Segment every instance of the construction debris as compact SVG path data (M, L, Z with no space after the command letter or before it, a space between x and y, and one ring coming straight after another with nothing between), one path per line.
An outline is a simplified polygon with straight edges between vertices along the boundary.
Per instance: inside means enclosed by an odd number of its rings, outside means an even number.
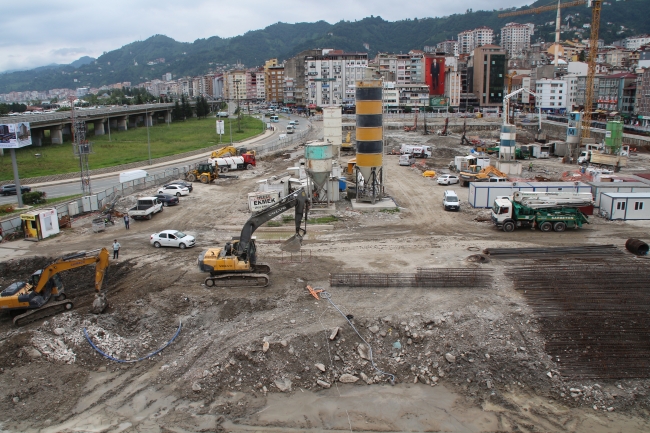
M438 269L430 268L418 268L415 274L400 273L392 274L376 273L372 274L362 273L344 273L330 274L330 286L367 287L418 287L435 288L454 287L458 288L463 287L475 288L480 287L490 287L492 270L486 269L466 269L462 268L456 269L442 268Z

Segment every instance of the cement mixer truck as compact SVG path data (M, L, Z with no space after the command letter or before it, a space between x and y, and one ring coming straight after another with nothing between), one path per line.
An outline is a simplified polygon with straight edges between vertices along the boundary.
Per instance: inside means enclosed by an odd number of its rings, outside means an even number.
M246 153L240 156L236 156L219 158L209 158L208 161L216 170L218 167L218 172L225 173L231 170L252 170L256 165L255 155L251 153Z
M518 228L538 228L543 232L549 232L553 230L557 232L562 232L569 228L577 228L588 222L588 218L579 208L593 205L593 198L591 193L553 192L527 192L517 191L510 197L502 197L495 200L491 213L491 219L496 226L506 232L511 232Z

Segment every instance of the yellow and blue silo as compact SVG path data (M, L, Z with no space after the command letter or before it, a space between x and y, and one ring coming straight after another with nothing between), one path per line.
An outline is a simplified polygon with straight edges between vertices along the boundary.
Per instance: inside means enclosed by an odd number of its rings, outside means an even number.
M369 202L373 204L377 201L382 199L384 194L383 177L383 144L382 83L379 79L356 82L356 137L357 147L356 162L357 202Z

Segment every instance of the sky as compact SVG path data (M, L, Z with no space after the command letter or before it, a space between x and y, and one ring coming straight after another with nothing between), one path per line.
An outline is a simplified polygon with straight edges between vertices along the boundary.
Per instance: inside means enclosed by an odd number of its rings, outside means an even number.
M373 15L389 21L442 16L464 12L468 9L483 10L516 7L531 4L534 0L420 0L410 1L382 0L331 0L325 1L303 0L227 0L195 0L187 2L176 0L108 0L38 0L16 1L1 0L0 15L4 17L0 32L0 71L29 69L54 63L67 64L83 56L97 57L132 42L145 39L156 34L163 34L181 42L188 42L213 36L232 37L279 22L287 23L325 21L335 23L339 21L360 19Z

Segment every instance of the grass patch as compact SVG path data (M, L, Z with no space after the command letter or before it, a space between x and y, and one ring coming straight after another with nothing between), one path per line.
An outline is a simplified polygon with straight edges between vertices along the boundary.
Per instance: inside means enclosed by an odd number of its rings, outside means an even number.
M381 209L380 212L392 214L399 213L400 211L400 209L396 207L397 208L387 209Z
M287 223L295 221L295 216L285 215L282 216L282 221L283 223Z
M159 124L149 128L152 158L158 158L195 150L219 144L219 137L215 132L215 118L199 119L193 118L185 121L176 121L169 125ZM123 131L111 130L111 142L107 135L95 136L93 123L89 123L87 137L93 144L93 153L89 157L90 170L148 160L147 128L142 124L138 127ZM65 135L63 144L52 145L49 136L49 131L46 131L42 147L30 146L15 150L21 179L26 178L76 172L80 169L78 159L74 157L69 135ZM258 119L244 117L241 122L242 132L237 132L237 120L226 119L225 130L222 140L224 145L230 143L230 126L231 124L233 141L240 141L263 132L263 123ZM0 180L12 180L13 176L10 152L6 152L0 158ZM41 157L34 157L37 152Z
M281 227L283 224L283 222L279 221L269 221L268 223L267 221L267 226L270 227Z
M308 219L308 223L311 224L325 224L332 223L338 221L337 217L333 215L327 215L329 216L320 217L316 218Z

